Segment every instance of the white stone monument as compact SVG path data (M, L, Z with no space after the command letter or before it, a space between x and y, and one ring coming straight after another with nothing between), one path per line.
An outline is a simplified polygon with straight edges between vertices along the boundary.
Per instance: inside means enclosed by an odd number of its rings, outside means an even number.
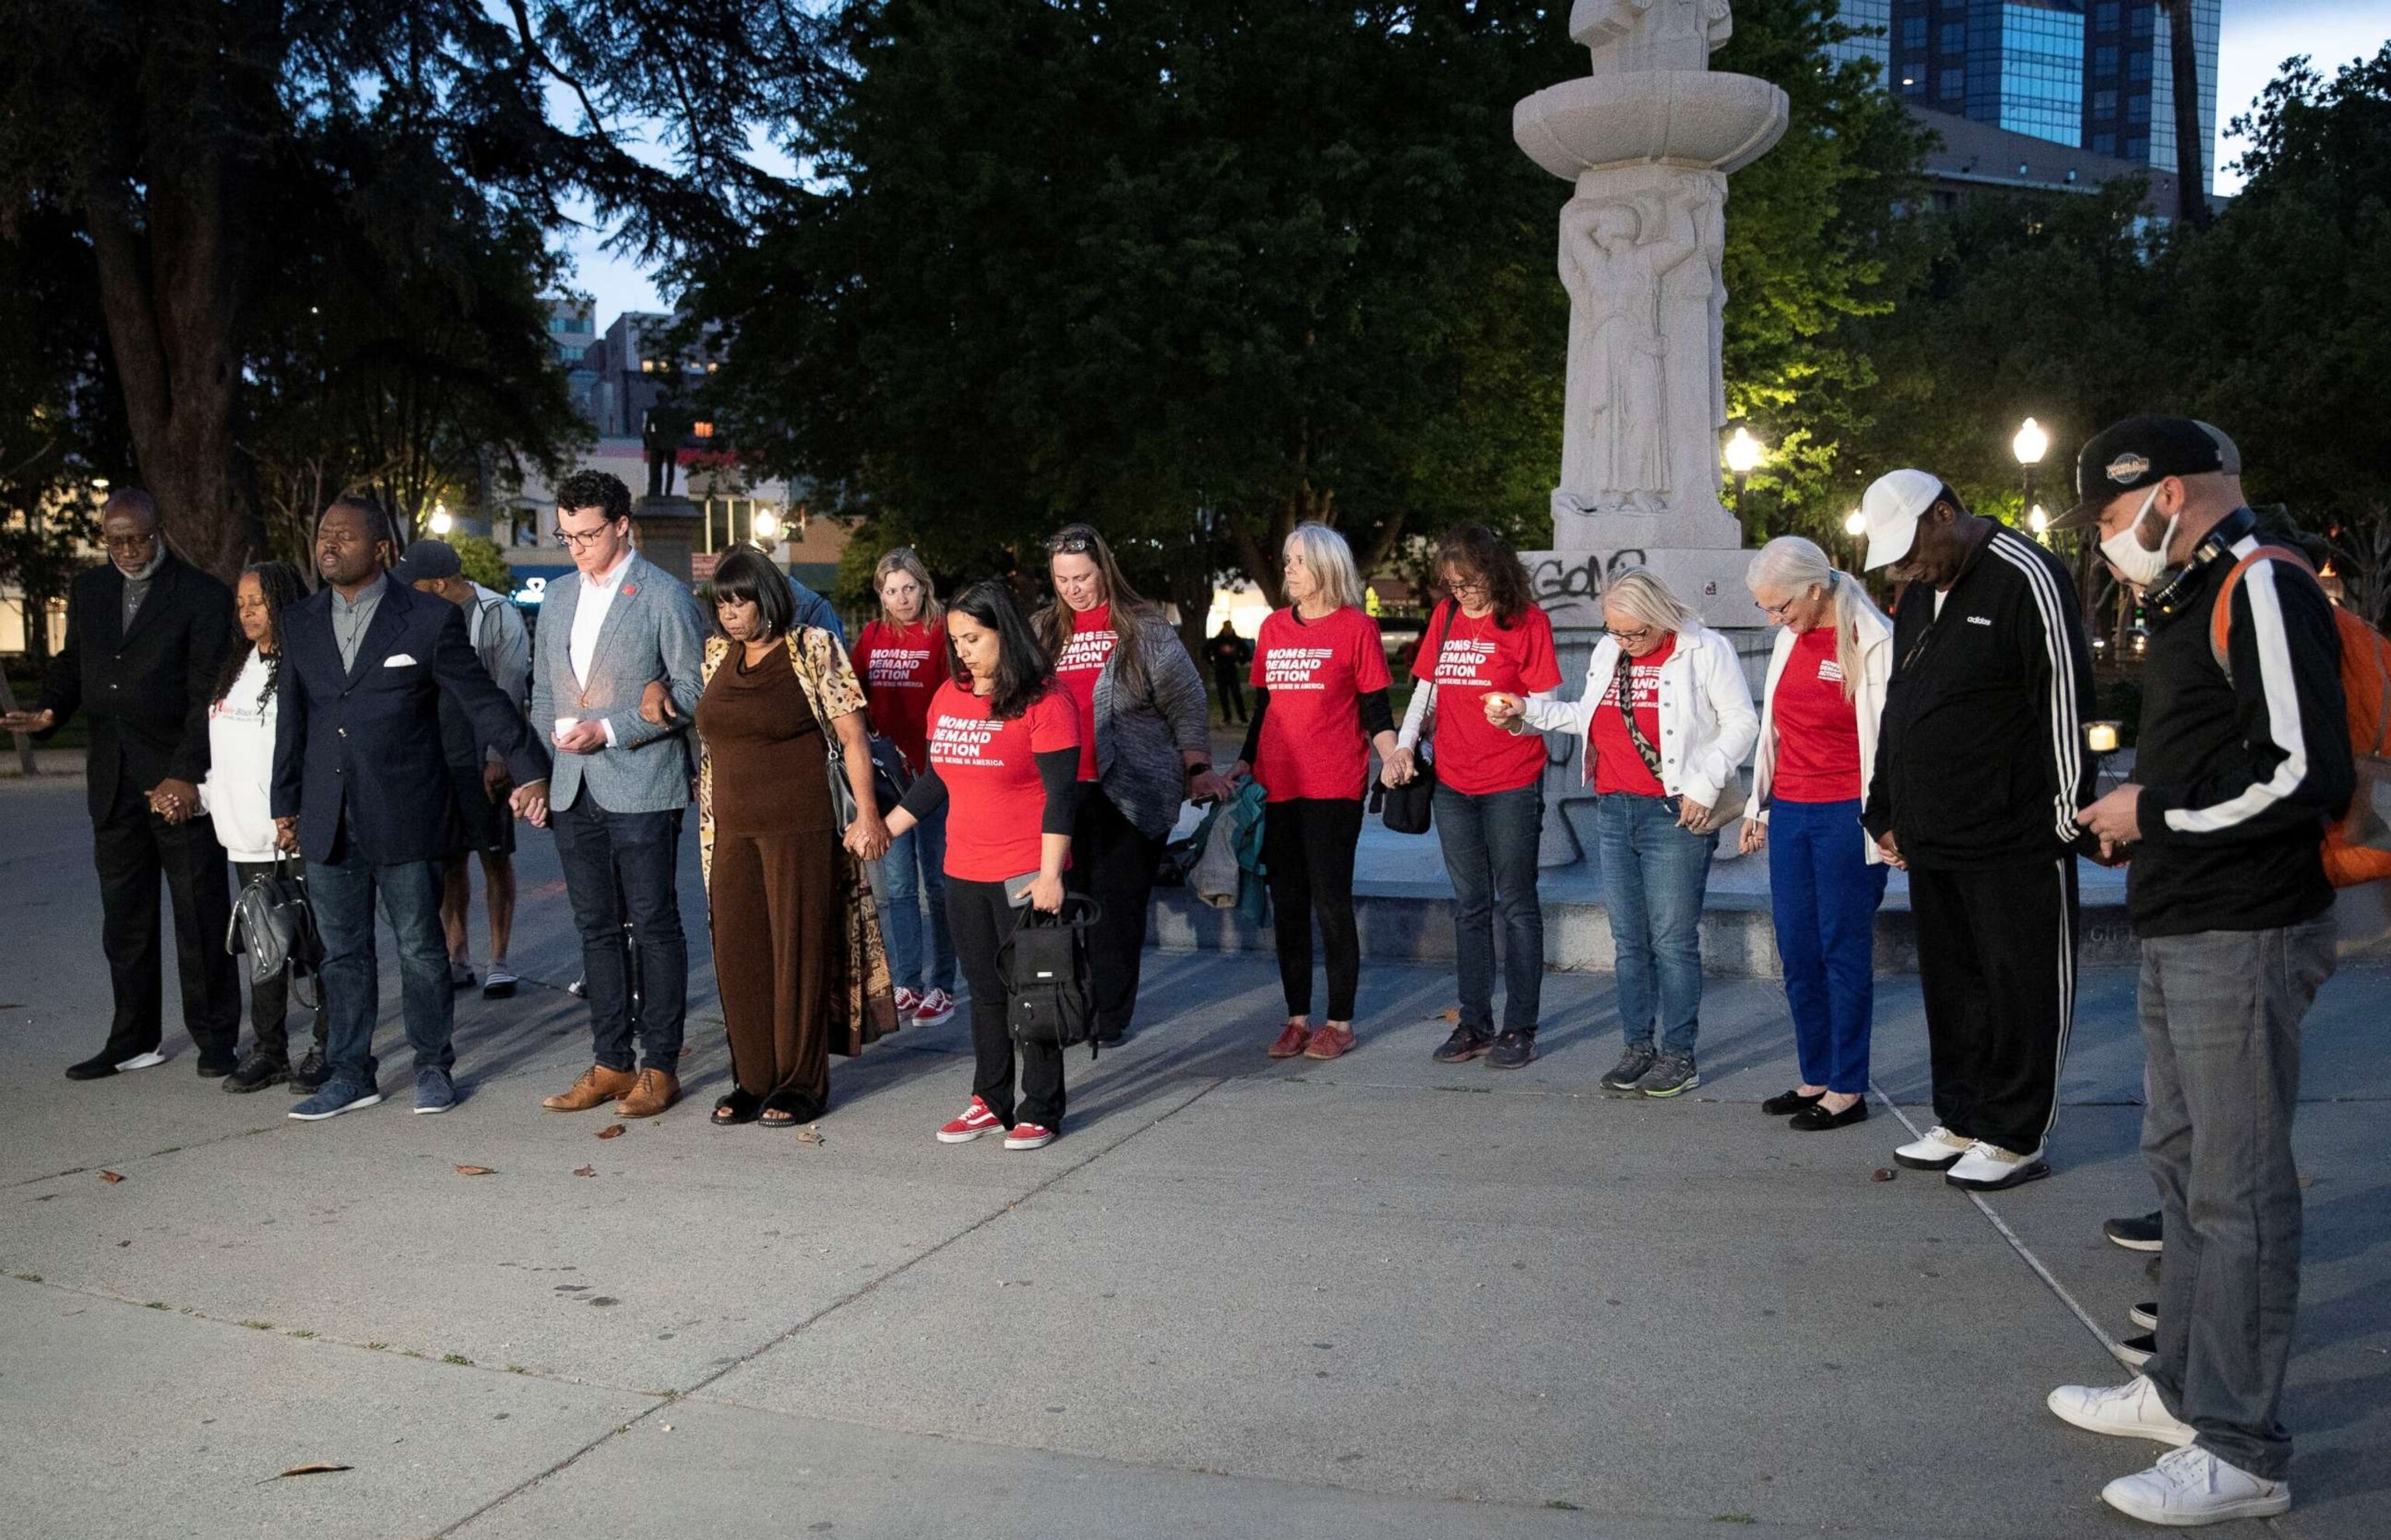
M1575 692L1600 618L1599 595L1609 575L1633 564L1649 566L1712 625L1750 634L1764 624L1742 582L1747 563L1738 521L1719 501L1721 437L1726 419L1721 367L1722 253L1727 175L1764 154L1787 128L1788 98L1771 83L1708 70L1708 57L1731 32L1728 0L1576 0L1570 17L1570 35L1591 50L1592 74L1540 91L1514 107L1514 139L1539 165L1574 185L1559 218L1559 276L1571 299L1560 482L1551 496L1555 550L1521 553L1564 644L1565 690ZM1565 816L1546 822L1546 861L1576 859L1567 804L1582 798L1574 745L1556 742L1546 796Z

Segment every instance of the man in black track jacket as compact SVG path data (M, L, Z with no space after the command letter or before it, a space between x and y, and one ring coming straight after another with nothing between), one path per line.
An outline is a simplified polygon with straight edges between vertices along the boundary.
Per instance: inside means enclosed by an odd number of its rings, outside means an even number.
M2290 1437L2279 1416L2296 1306L2303 1216L2291 1140L2298 1081L2300 1022L2335 962L2333 898L2320 858L2325 826L2346 810L2355 775L2340 680L2340 638L2330 602L2304 561L2269 557L2213 434L2191 420L2138 416L2098 435L2078 457L2079 506L2061 524L2097 528L2103 554L2125 580L2142 586L2151 631L2135 777L2080 815L2105 850L2130 853L2129 909L2141 946L2139 1011L2147 1057L2143 1151L2161 1197L2165 1249L2153 1353L2141 1377L2119 1388L2061 1387L2048 1399L2057 1416L2092 1430L2188 1445L2102 1491L2112 1507L2150 1521L2178 1526L2281 1513L2289 1507ZM2220 596L2226 608L2223 657L2215 651Z
M1953 1185L1996 1191L2049 1174L2042 1155L2056 1112L2056 1083L2073 1019L2076 947L2078 812L2088 798L2094 768L2082 735L2081 710L2093 698L2090 665L2073 584L2063 566L2031 538L1967 512L1948 486L1924 471L1899 470L1877 481L1864 498L1870 570L1890 565L1906 585L1895 612L1894 659L1863 819L1888 861L1907 871L1928 1029L1937 1126L1894 1156L1911 1169L1944 1171Z

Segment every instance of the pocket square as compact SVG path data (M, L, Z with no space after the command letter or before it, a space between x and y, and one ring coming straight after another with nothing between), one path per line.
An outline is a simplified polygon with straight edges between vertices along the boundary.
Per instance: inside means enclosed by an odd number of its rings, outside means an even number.
M418 661L410 654L401 653L385 658L383 666L388 667L413 666Z

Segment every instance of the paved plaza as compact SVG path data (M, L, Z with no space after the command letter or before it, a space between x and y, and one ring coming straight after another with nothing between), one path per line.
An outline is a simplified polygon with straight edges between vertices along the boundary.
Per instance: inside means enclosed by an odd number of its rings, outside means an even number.
M1702 1535L2121 1536L2150 1533L2097 1502L2099 1486L2160 1452L2066 1429L2041 1406L2050 1386L2124 1378L2101 1342L2153 1288L2099 1223L2153 1206L2136 1146L2140 1058L2126 971L2087 977L2049 1181L1980 1202L1919 1173L1873 1179L1927 1094L1916 979L1888 978L1878 1003L1876 1114L1864 1131L1794 1136L1755 1106L1796 1079L1780 993L1768 980L1716 979L1704 1016L1702 1090L1671 1105L1611 1099L1596 1085L1616 1050L1607 975L1552 975L1539 1063L1516 1074L1432 1065L1451 981L1431 966L1370 965L1356 1053L1329 1066L1265 1061L1279 999L1267 956L1152 954L1136 1038L1092 1067L1074 1054L1066 1138L1027 1155L929 1138L968 1094L962 1019L838 1060L821 1139L704 1121L727 1077L692 847L683 866L697 966L683 1106L605 1140L611 1116L539 1110L588 1060L573 942L549 838L525 835L518 1000L459 999L459 1109L418 1119L400 1102L317 1126L291 1122L282 1088L238 1098L200 1081L177 1027L165 1068L75 1086L60 1071L103 1036L109 999L80 781L58 778L0 791L0 1493L15 1536L605 1536L742 1534L967 1537ZM2308 1264L2288 1415L2299 1439L2293 1511L2265 1532L2303 1538L2380 1536L2391 1469L2390 970L2346 965L2310 1018L2300 1126ZM385 1087L407 1068L386 961Z

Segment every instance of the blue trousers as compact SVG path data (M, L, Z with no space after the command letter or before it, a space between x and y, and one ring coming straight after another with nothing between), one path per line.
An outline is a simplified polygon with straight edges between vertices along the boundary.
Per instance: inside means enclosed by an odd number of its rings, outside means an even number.
M1806 804L1779 798L1771 802L1768 839L1772 904L1778 953L1794 1027L1802 1081L1841 1094L1865 1094L1868 1086L1873 997L1873 923L1888 880L1889 867L1868 862L1858 799Z
M1649 1044L1658 1031L1663 1052L1692 1055L1697 1040L1703 982L1698 932L1717 833L1699 835L1678 826L1677 798L1607 792L1596 798L1596 825L1608 914L1614 942L1618 1012L1625 1042Z
M1434 822L1454 895L1460 1026L1490 1036L1494 1034L1492 997L1496 970L1495 929L1498 914L1504 937L1502 964L1506 991L1503 1031L1533 1034L1537 1029L1544 963L1544 925L1537 887L1537 854L1543 810L1542 785L1533 783L1512 790L1479 795L1460 793L1440 783L1433 794Z
M374 915L376 898L399 946L404 1021L416 1068L451 1068L455 1058L451 1039L454 1007L445 936L439 917L443 863L425 861L374 866L356 851L355 840L343 838L343 858L332 862L307 861L305 886L326 953L319 976L329 1016L328 1062L332 1077L372 1089L378 1067L370 1047L378 1016L379 986Z
M897 836L871 872L894 985L921 993L936 988L952 993L956 983L956 959L944 900L944 862L948 809L942 807L905 835Z

